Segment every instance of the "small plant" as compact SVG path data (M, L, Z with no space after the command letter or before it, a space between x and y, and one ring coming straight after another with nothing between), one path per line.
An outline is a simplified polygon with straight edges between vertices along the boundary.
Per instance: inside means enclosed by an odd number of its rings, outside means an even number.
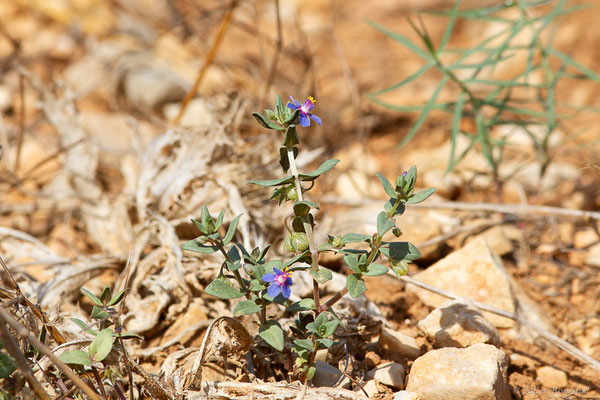
M91 327L78 318L71 318L82 330L94 336L86 350L67 350L58 357L64 362L73 366L83 375L88 371L92 372L98 389L104 398L107 398L105 383L116 390L120 397L124 398L122 390L114 378L120 376L118 365L111 365L106 359L113 350L121 351L120 340L130 338L143 339L138 335L121 332L121 326L118 311L113 307L122 301L125 294L125 289L113 295L110 286L105 286L99 298L85 288L81 289L93 303L91 318L96 321Z
M493 178L499 191L506 176L500 176L499 167L503 161L510 134L498 135L492 133L493 128L502 125L519 126L527 133L536 152L542 176L551 161L550 137L561 126L561 122L573 106L558 103L556 94L557 84L566 78L577 79L589 79L600 83L600 76L553 47L554 28L557 17L581 9L581 5L565 8L566 0L508 1L491 6L461 10L459 0L450 11L429 13L450 18L443 36L437 47L422 22L419 27L409 20L413 29L421 40L422 47L402 34L388 30L372 22L369 23L423 59L424 66L393 86L370 94L370 98L377 103L391 109L408 112L420 112L419 117L401 142L400 147L413 138L433 110L440 110L450 115L452 119L450 135L452 143L448 172L452 170L473 148L478 148L487 161ZM419 78L431 68L441 73L442 78L427 103L421 106L408 105L402 106L388 103L380 99L381 94L402 88ZM454 49L448 46L455 24L460 19L497 24L501 28L482 38L480 42L470 48ZM525 68L510 79L500 80L490 76L495 69L514 62L514 56L526 55ZM439 95L452 83L454 87L452 102L438 102ZM461 154L456 154L458 135L466 137L470 143ZM476 132L468 132L461 128L461 119L471 120ZM531 130L531 126L544 126L543 135L537 135ZM530 39L526 44L521 43L524 35ZM551 9L542 8L555 2ZM515 14L506 14L511 10L516 10Z
M311 97L301 104L292 98L285 106L279 95L272 110L265 110L264 115L253 112L253 116L263 127L279 132L283 137L283 143L279 150L280 162L284 177L268 180L252 180L252 184L274 188L271 198L279 203L292 202L292 213L284 223L288 233L284 241L284 251L295 254L286 260L266 259L271 245L249 251L241 244L232 242L241 214L233 218L224 236L220 233L225 211L221 211L215 220L204 205L199 220L192 220L200 232L200 236L183 244L183 249L206 254L220 252L224 258L219 275L205 288L205 292L223 299L246 298L235 305L233 312L238 315L256 314L260 326L258 336L280 353L293 354L295 370L289 372L304 382L313 378L316 369L315 358L317 350L331 347L334 343L334 334L340 322L332 307L347 293L354 298L366 291L364 277L381 275L388 272L388 265L397 276L407 274L407 264L421 255L413 243L383 240L390 230L396 238L402 234L394 219L404 213L406 204L422 202L434 193L434 188L415 193L417 171L415 167L397 177L393 185L382 175L376 174L389 198L377 219L377 231L371 235L352 233L337 236L329 235L326 243L316 243L313 210L318 210L320 205L305 199L305 194L313 188L315 180L336 166L339 160L327 160L313 172L303 173L297 170L296 161L299 151L298 120L303 127L310 127L310 119L321 125L321 120L311 112L316 101ZM319 286L332 279L332 271L319 265L319 255L325 252L342 253L345 264L352 273L346 277L346 287L324 304L319 299ZM313 280L313 296L293 303L290 300L296 273L309 273ZM286 334L278 321L267 313L270 304L277 304L297 316L288 337L293 338L286 347ZM348 248L352 243L366 243L368 250Z

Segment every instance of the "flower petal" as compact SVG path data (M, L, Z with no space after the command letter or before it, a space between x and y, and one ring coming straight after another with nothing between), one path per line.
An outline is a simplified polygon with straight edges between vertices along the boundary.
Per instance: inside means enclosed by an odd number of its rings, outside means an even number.
M312 99L307 98L302 105L302 109L306 112L310 111L313 107L314 109L314 103L310 100Z
M310 126L310 121L306 113L300 113L299 118L300 123L303 127L307 127Z
M308 114L311 119L312 119L320 125L322 125L322 123L321 119L317 116L313 114L310 113Z
M281 292L282 287L276 282L272 282L267 289L268 296L275 297Z
M288 102L287 107L291 109L296 110L301 107L298 107L300 106L290 103L289 104Z
M295 106L300 107L301 105L300 103L291 96L289 96L290 100L294 103Z
M289 286L284 285L282 286L281 287L281 292L282 294L286 299L290 297L291 294L291 290Z
M273 268L274 273L278 276L279 275L283 274L283 271L279 269L275 268Z
M276 276L274 273L268 273L262 276L262 280L265 282L273 282L275 280Z

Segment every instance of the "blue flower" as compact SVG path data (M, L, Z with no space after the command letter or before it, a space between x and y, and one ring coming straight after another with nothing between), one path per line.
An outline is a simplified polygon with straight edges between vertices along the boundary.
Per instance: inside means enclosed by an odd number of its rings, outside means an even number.
M311 95L301 104L291 96L289 97L292 103L288 103L287 106L289 108L295 110L299 109L300 111L299 117L300 123L304 128L310 126L310 119L312 119L321 126L322 122L321 119L317 116L309 112L313 108L316 101Z
M293 283L291 278L292 272L287 270L287 267L283 271L276 268L274 268L274 273L265 274L262 278L263 281L271 283L267 289L267 293L272 297L276 297L280 292L285 298L289 298L291 294L291 290L290 287Z

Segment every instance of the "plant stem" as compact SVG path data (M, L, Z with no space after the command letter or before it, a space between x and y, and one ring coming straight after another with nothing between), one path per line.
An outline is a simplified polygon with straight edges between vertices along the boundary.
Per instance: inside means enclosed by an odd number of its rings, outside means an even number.
M107 397L107 395L103 384L101 378L97 369L92 364L91 369L99 387L102 397L106 399Z
M303 225L307 238L311 255L311 267L315 272L319 270L318 263L318 249L316 245L313 231L308 216L302 218ZM302 188L292 148L288 147L287 154L291 172L294 177L294 182L298 197L298 201L303 201ZM315 304L316 312L315 316L319 314L320 306L320 299L318 283L313 277L313 297Z

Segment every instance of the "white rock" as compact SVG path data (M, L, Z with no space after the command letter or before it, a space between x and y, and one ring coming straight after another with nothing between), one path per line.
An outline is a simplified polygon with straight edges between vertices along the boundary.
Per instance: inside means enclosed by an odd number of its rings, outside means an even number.
M422 353L415 339L402 333L384 327L380 333L379 346L385 350L390 352L399 354L409 359L414 359L420 356Z
M511 400L510 390L507 380L508 357L502 351L493 346L485 344L478 344L464 349L454 348L444 348L428 352L413 363L408 379L406 390L417 393L423 400L482 400L486 399L505 400Z
M179 78L175 72L158 64L151 65L136 65L132 67L125 74L123 82L123 89L128 100L134 105L143 109L155 109L162 106L166 103L180 100L185 96L186 92L184 88L187 85Z
M337 368L327 363L320 361L315 362L316 367L316 371L314 376L312 380L313 385L319 387L333 387L337 382L343 373Z
M462 248L453 252L424 271L414 276L418 280L448 291L471 300L479 301L502 309L511 312L515 312L515 304L509 280L501 261L491 250L483 238L477 238ZM409 284L406 289L415 293L427 306L438 307L448 299L439 295ZM485 317L497 327L508 328L513 326L512 320L493 314L484 312Z
M550 366L544 366L536 370L537 378L546 388L557 389L561 389L566 388L568 384L567 375L564 371L554 368Z
M479 343L486 343L498 346L500 345L500 338L498 332L491 322L489 322L475 306L467 302L456 300L451 300L444 303L439 307L434 310L424 319L418 322L418 326L433 343L434 347L438 348L445 347L467 347Z
M195 98L189 102L179 122L179 126L191 128L202 126L209 126L215 123L215 116L212 104L201 98ZM181 103L169 103L164 106L163 111L164 115L170 120L174 119L180 111Z
M404 390L403 390L396 392L394 395L393 400L421 400L421 397L417 394L416 393Z
M385 385L392 387L396 389L404 389L404 379L405 371L402 365L398 363L394 362L389 362L391 363L382 364L370 371L369 370L368 376L373 379Z
M356 392L362 393L364 396L364 392L366 392L368 397L371 398L379 392L376 381L374 380L370 380L368 381L362 385L362 391L360 387L356 386L353 390Z

